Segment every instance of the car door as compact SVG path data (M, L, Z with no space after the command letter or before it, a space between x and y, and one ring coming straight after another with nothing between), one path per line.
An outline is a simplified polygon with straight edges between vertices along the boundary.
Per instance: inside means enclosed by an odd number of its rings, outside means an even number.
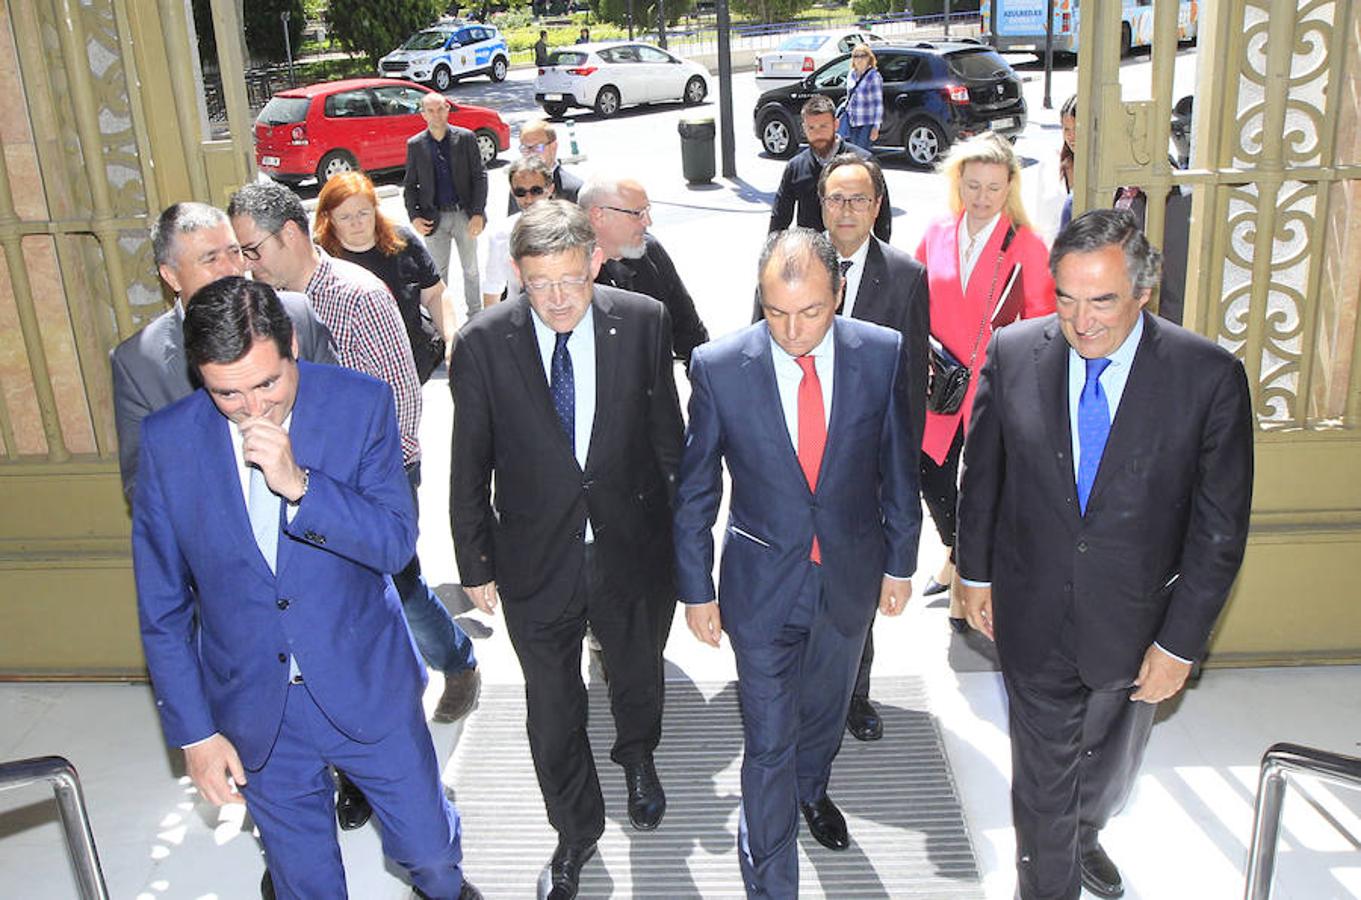
M336 92L326 98L323 109L327 132L323 140L323 153L336 149L344 149L354 155L361 169L376 168L371 161L376 140L376 120L374 115L372 92L366 88Z
M621 104L626 105L649 102L652 95L636 45L625 45L601 50L598 55L608 64L599 85L612 84L620 91Z
M372 89L375 118L375 137L372 152L372 168L394 168L405 165L406 143L408 139L427 127L420 113L421 98L427 93L413 86L395 84L376 87Z
M883 81L884 117L879 129L885 143L901 134L903 126L921 110L922 92L916 80L918 71L922 66L921 57L910 53L886 53L878 56L879 68Z
M674 101L682 99L686 82L690 73L677 59L659 49L640 44L637 49L643 70L642 75L648 89L650 102Z

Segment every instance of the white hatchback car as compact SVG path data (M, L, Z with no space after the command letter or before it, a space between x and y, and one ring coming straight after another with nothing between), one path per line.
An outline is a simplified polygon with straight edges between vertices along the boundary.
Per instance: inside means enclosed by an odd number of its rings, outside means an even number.
M840 31L817 31L799 32L785 38L775 50L758 55L755 78L758 90L762 91L798 81L838 56L849 52L856 44L865 43L873 46L885 43L883 38L867 30L854 28Z
M550 117L560 117L571 107L590 107L603 117L613 116L622 106L681 100L689 105L701 103L708 94L710 73L703 65L677 57L652 45L632 42L580 44L553 52L548 65L539 68L535 84L535 99Z
M505 40L497 28L489 25L456 23L433 26L414 34L396 50L381 58L379 65L381 76L426 83L443 93L459 78L486 73L494 83L505 80L509 66L509 53Z

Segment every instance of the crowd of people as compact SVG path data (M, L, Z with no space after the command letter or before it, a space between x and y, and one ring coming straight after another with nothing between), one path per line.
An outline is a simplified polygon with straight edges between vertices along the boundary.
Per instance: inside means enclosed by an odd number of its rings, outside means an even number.
M692 636L715 647L725 632L736 658L744 743L738 873L748 897L797 897L799 819L829 852L851 846L846 819L826 790L843 734L874 742L885 729L870 692L874 614L899 615L911 596L924 503L949 553L925 593L950 593L950 626L996 639L1010 707L1020 897L1076 899L1081 886L1113 898L1124 888L1098 837L1133 785L1157 703L1180 691L1223 605L1244 552L1252 473L1252 430L1245 371L1228 352L1145 312L1161 262L1127 209L1079 215L1050 247L1031 229L1019 192L1020 165L1010 143L989 132L957 143L941 167L952 204L911 253L893 245L885 174L868 150L877 129L874 54L857 47L846 109L814 96L801 111L809 146L786 164L758 257L754 324L712 340L675 263L653 231L647 187L625 176L578 177L557 160L557 133L546 120L524 124L505 217L487 217L488 178L471 134L451 125L439 94L422 105L428 127L410 140L403 194L410 228L383 213L368 177L347 172L321 186L314 225L291 189L268 181L242 186L222 211L196 202L169 206L153 229L154 258L175 305L111 353L123 484L130 502L142 639L164 731L205 800L248 805L265 849L267 897L343 897L344 877L335 831L378 818L385 852L428 898L480 897L463 872L461 819L445 795L420 699L427 666L445 677L435 721L457 721L475 708L480 682L472 643L422 576L415 545L422 384L445 362L454 406L448 513L461 583L479 611L502 615L525 679L528 745L557 844L547 865L552 900L570 900L605 828L605 805L587 728L581 653L589 645L606 673L631 826L658 829L668 804L654 755L663 735L663 656L679 602ZM716 583L713 539L728 471L728 516ZM445 295L461 283L467 321L460 330ZM688 416L677 399L676 361L691 382ZM453 251L463 276L446 291Z

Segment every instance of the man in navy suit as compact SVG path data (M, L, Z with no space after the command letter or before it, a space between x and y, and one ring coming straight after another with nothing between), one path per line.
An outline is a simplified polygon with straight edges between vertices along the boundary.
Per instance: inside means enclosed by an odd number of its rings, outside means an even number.
M409 870L414 885L431 898L480 897L462 877L459 818L443 794L435 753L421 705L423 675L390 578L413 554L416 532L414 508L404 470L391 390L379 381L346 369L295 362L298 347L290 320L268 285L230 276L202 289L185 312L185 357L205 388L145 418L133 519L133 550L143 644L166 739L184 750L187 773L211 803L245 802L259 828L276 890L280 897L342 897L346 889L332 811L328 764L341 768L363 789L382 823L385 854Z
M844 817L826 794L831 765L838 750L860 655L876 606L889 616L900 613L910 594L921 522L911 416L910 378L896 331L835 315L842 284L835 250L824 235L800 228L771 235L759 260L759 289L766 320L697 349L692 359L690 412L674 521L679 586L691 631L713 647L727 630L736 656L745 740L738 854L748 897L792 898L798 895L797 828L800 807L815 839L834 851L850 846ZM712 528L722 496L722 468L725 461L733 484L717 597L714 590Z

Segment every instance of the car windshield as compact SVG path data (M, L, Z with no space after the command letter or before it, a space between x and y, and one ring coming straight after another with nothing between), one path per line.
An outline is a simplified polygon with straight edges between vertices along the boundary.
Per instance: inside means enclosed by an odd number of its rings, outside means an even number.
M295 97L275 96L267 103L258 116L258 121L267 125L289 124L304 121L310 101L307 97Z
M831 38L824 35L797 35L787 39L778 46L777 50L790 51L812 51L817 50Z
M549 65L556 66L578 66L584 63L587 58L587 53L576 51L559 51L552 54L549 61Z
M984 48L966 50L950 54L946 58L949 68L960 78L966 80L994 80L1012 75L1013 71L1007 62L993 50Z
M419 32L411 37L402 45L400 49L422 51L442 48L449 35L449 32L437 30Z

